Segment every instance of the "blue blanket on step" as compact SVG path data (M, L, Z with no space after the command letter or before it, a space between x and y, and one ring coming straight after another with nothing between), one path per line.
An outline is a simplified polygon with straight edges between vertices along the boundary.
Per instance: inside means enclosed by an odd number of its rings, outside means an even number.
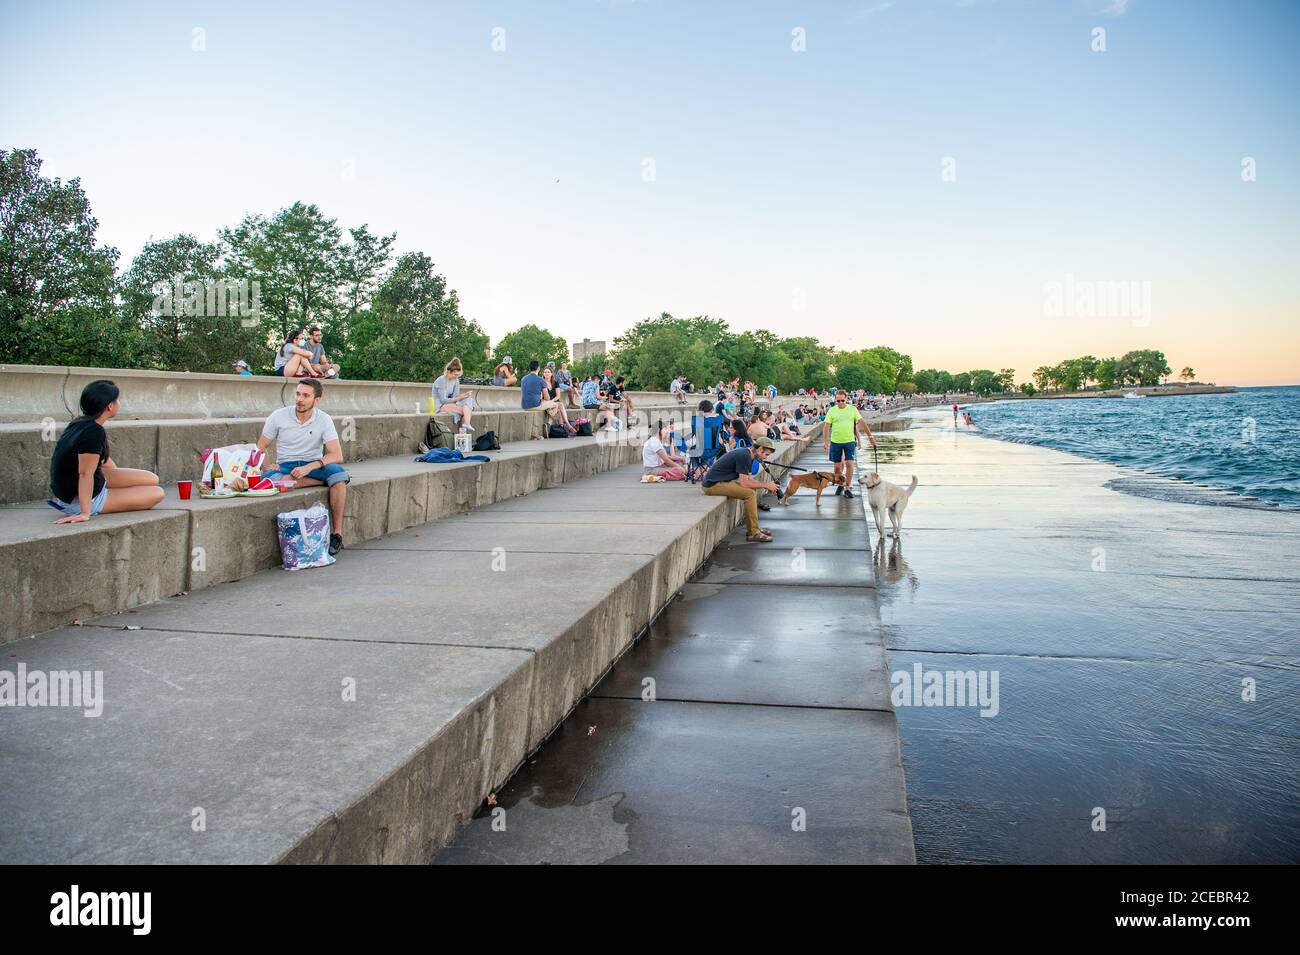
M479 454L466 455L459 450L447 448L433 448L414 460L425 463L486 462L490 460L487 456Z

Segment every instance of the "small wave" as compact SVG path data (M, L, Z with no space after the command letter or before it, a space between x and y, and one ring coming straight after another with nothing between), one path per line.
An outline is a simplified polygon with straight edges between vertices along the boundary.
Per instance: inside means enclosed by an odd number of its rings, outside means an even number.
M1226 490L1190 483L1173 478L1151 475L1115 477L1104 485L1107 489L1134 496L1170 502L1267 510L1280 510L1279 505Z

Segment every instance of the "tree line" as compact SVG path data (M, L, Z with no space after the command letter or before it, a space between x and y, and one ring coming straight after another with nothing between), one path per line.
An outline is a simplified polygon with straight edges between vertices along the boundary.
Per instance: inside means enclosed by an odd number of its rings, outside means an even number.
M270 373L276 348L296 329L321 325L326 351L350 379L416 381L434 378L453 355L461 358L467 377L484 379L506 354L521 371L530 360L562 362L568 358L568 342L533 323L504 335L489 352L487 335L475 321L462 315L457 294L422 251L394 255L395 234L374 233L367 224L345 229L313 204L298 202L271 215L248 215L207 242L187 233L149 241L120 275L117 249L96 243L97 224L79 181L45 178L35 149L0 150L0 363L76 365L226 373L237 358L247 360L255 373ZM720 318L663 314L642 320L614 339L611 352L572 364L578 378L610 369L624 375L633 389L663 390L680 374L702 388L737 377L789 393L802 388L865 390L873 393L950 392L1005 393L1015 390L1013 369L951 373L930 369L914 372L911 357L887 346L841 351L810 336L782 338L766 330L735 332ZM1153 382L1170 371L1161 352L1140 350L1116 359L1081 358L1037 370L1022 390Z
M249 215L208 242L187 233L149 241L122 274L117 273L118 250L96 243L97 222L79 182L45 178L35 150L0 151L0 362L95 366L228 373L234 360L244 358L255 372L270 372L276 347L295 329L321 325L327 354L343 361L347 377L376 380L426 380L453 355L460 355L469 372L486 373L488 337L475 322L462 316L457 295L424 252L393 255L394 234L378 234L364 224L346 230L314 205L298 202L269 216Z

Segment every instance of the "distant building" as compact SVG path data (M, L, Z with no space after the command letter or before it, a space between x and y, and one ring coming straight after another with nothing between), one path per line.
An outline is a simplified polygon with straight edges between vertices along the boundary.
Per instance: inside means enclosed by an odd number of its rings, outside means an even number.
M572 346L572 353L573 361L577 362L592 356L605 355L606 349L606 341L595 341L585 338L580 342L574 342Z

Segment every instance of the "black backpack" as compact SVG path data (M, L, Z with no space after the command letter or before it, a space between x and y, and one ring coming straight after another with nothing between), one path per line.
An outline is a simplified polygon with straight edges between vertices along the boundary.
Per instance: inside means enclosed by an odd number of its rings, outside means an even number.
M494 431L489 430L485 432L474 441L473 448L476 451L498 451L502 448Z
M592 425L590 421L585 421L576 425L576 436L586 436L588 437L593 435Z
M569 430L562 425L552 424L547 428L547 438L569 438Z

